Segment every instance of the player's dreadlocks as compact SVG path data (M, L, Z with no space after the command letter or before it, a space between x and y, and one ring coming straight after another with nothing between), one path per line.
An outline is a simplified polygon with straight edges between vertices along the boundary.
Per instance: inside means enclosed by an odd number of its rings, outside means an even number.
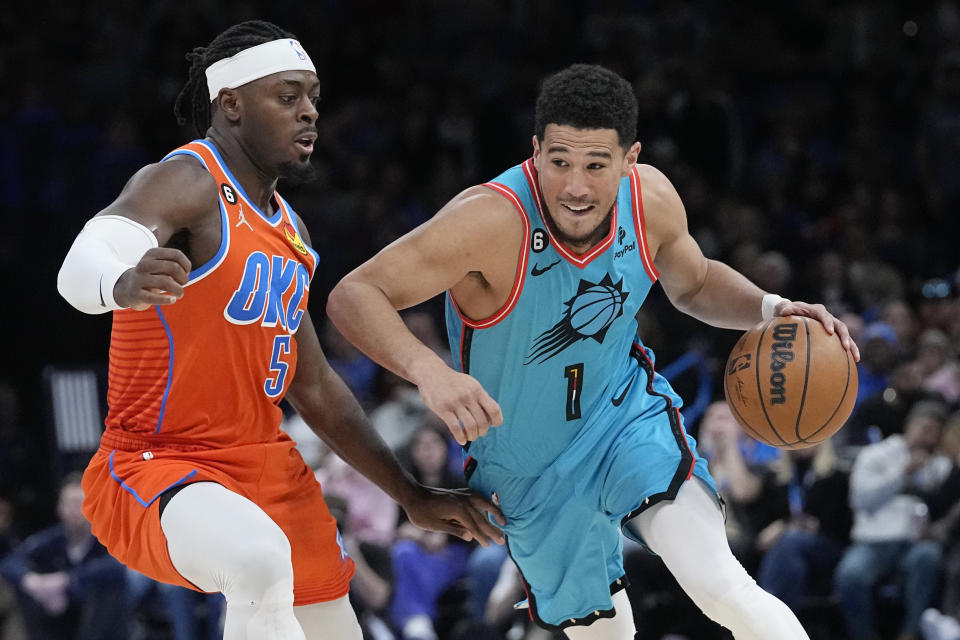
M221 33L206 47L197 47L187 54L186 58L191 64L187 81L177 98L174 107L174 112L179 125L186 124L188 116L199 137L204 137L211 123L211 103L208 92L205 73L206 69L216 61L230 57L248 48L274 40L289 38L296 39L292 34L269 22L257 20L252 20L233 25Z

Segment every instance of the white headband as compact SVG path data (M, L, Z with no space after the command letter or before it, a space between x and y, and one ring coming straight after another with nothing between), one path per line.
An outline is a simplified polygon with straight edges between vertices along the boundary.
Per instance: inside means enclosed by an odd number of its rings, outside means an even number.
M268 42L243 50L231 57L217 61L206 69L207 84L211 101L216 99L221 89L226 88L232 89L274 73L284 71L303 70L316 72L316 68L298 41L291 39L283 39Z

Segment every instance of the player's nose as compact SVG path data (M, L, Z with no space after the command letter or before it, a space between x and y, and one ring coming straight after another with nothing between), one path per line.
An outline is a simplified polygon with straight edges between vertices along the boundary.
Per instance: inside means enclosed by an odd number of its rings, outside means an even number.
M577 171L571 171L568 177L565 186L565 195L574 200L586 199L589 195L589 191L585 178L581 172Z

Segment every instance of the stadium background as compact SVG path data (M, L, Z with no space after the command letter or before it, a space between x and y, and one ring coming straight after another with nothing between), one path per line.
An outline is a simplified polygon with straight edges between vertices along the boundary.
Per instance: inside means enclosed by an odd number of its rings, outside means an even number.
M726 260L769 290L873 321L886 301L902 299L921 320L950 315L957 346L957 204L960 199L960 10L955 2L694 2L685 0L412 2L345 1L107 2L32 2L22 13L0 12L0 270L5 274L0 409L0 488L17 506L17 527L25 534L52 520L56 484L64 468L50 463L53 450L50 408L42 373L47 366L103 366L108 348L109 318L78 314L56 295L55 278L62 258L83 222L113 199L134 171L194 136L175 122L171 106L186 77L185 53L233 23L250 18L268 19L297 34L316 62L321 83L320 138L314 158L321 180L284 193L308 224L322 262L310 293L314 320L321 321L326 294L342 275L394 238L426 219L460 189L493 176L529 156L533 100L541 77L574 61L597 62L615 69L634 83L640 104L641 161L656 165L674 182L687 208L691 229L709 256ZM643 328L661 363L670 363L693 350L715 378L711 394L721 393L716 375L737 334L705 327L676 313L657 292L649 302ZM684 378L676 382L691 401L700 387L698 379Z

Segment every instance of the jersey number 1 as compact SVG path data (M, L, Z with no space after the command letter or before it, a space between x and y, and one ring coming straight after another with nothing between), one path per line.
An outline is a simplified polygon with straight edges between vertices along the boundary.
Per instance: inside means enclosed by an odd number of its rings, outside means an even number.
M581 407L580 400L583 388L584 363L580 363L572 365L568 365L565 369L564 375L567 379L566 414L566 420L570 421L581 418Z

